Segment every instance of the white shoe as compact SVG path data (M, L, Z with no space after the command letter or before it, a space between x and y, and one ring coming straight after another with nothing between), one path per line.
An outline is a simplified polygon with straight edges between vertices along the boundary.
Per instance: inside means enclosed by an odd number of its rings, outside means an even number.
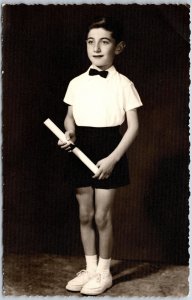
M81 291L82 287L94 276L95 276L95 273L90 273L86 270L82 270L76 274L77 276L73 279L68 282L66 286L66 288L67 290L76 292Z
M102 273L98 273L84 285L83 286L81 290L81 293L87 295L98 295L102 293L112 286L112 276L110 272L106 272Z

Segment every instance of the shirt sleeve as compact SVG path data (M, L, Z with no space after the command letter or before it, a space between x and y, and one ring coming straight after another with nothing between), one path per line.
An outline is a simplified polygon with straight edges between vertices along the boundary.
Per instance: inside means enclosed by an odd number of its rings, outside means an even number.
M131 110L132 109L137 108L143 105L141 101L140 97L133 83L131 82L129 85L124 88L124 107L125 111Z
M74 88L73 83L71 80L70 82L67 89L66 93L63 100L66 104L71 105L73 105L74 93Z

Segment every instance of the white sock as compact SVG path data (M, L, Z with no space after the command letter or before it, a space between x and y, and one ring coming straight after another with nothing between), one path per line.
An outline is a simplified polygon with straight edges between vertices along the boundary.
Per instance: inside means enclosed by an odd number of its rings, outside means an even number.
M86 270L91 273L94 273L96 271L97 265L97 255L85 255L86 263Z
M110 270L110 266L111 258L107 259L102 259L104 258L99 257L99 262L97 268L97 272L101 272L99 273L105 272L109 272Z

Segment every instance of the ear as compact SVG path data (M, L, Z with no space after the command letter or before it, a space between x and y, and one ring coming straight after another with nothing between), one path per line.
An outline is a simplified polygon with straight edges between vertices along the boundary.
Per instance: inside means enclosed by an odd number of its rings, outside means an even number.
M124 49L126 47L126 43L123 41L119 42L116 46L115 53L117 55L121 53Z

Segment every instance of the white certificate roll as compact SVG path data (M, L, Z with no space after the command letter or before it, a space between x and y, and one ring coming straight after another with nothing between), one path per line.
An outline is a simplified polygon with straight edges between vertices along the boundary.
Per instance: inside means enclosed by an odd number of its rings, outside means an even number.
M95 175L98 170L98 167L82 152L79 148L75 146L72 150L73 153L89 168ZM70 141L67 141L67 140L64 133L48 118L44 123L59 139L60 140L64 143L68 143Z

